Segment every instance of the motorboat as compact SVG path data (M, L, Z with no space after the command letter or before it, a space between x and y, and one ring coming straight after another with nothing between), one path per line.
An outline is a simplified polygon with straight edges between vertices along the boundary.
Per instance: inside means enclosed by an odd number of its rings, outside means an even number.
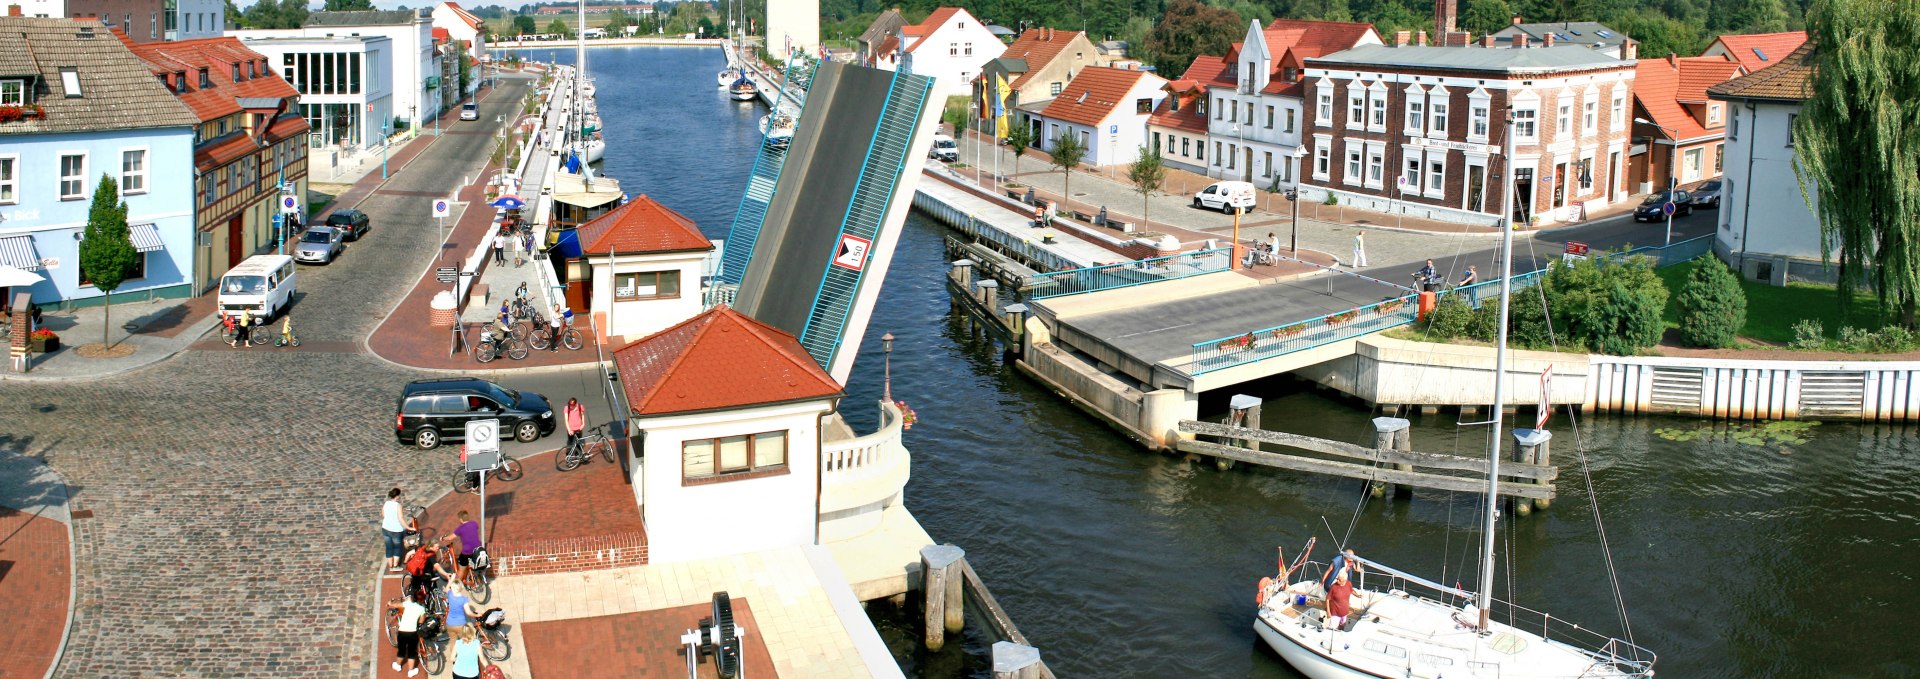
M600 138L587 139L583 144L583 158L588 163L596 163L601 162L604 158L606 150L606 143L604 139Z
M750 78L743 76L733 81L728 87L731 98L737 101L749 101L755 99L758 94L757 86Z

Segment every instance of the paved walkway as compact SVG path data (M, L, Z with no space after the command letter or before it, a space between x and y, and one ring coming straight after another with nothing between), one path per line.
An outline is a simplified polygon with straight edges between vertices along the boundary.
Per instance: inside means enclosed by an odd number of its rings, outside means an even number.
M164 360L186 348L215 326L217 321L212 314L217 298L210 294L195 298L115 303L110 309L98 306L63 312L43 312L42 325L58 333L62 347L52 353L31 355L28 373L0 372L0 380L46 381L100 378L141 368ZM81 355L80 347L100 344L104 334L118 351L127 353L121 356L92 358Z
M60 657L68 630L72 597L72 555L69 526L72 520L66 483L38 459L0 450L0 611L7 612L7 634L0 635L0 679L42 679Z

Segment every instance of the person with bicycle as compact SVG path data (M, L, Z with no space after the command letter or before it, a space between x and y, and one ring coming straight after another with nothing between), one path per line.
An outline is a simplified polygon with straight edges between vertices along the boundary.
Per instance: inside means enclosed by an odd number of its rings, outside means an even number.
M480 637L472 627L451 627L451 675L456 679L479 679L483 666L490 666L494 663L482 653Z
M431 543L423 543L407 554L405 561L405 572L408 577L407 590L418 593L432 592L440 590L453 574L443 565L438 557L437 546Z
M291 313L284 315L278 346L289 346L294 344L295 342L291 328Z
M578 402L577 398L571 398L563 409L567 434L567 446L569 451L574 450L581 440L581 434L586 425L586 413L583 405Z
M237 346L251 347L250 340L252 320L252 310L243 310L235 320L235 340Z
M457 518L460 522L453 532L460 545L456 557L455 574L459 581L465 583L471 581L472 563L476 550L480 548L479 524L471 519L468 511L460 510L457 514Z
M413 518L407 517L400 499L404 492L396 486L388 492L388 498L382 508L382 526L387 570L397 570L404 555L405 536L410 532L417 531L417 523Z
M234 339L236 335L236 328L235 317L231 315L222 315L221 322L230 347L236 346Z
M396 598L388 602L389 615L397 613L399 617L396 640L397 660L391 665L395 671L405 671L408 677L418 676L420 669L420 640L419 631L421 622L429 614L424 605L424 596L416 592L400 598Z

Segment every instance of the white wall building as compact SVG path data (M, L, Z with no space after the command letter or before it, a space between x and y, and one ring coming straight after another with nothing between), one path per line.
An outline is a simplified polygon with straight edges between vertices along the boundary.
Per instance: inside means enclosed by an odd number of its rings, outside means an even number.
M599 329L609 335L632 339L650 335L698 314L704 306L701 285L704 264L715 246L702 235L693 221L643 194L578 228L583 257L591 270L589 288L589 307Z
M269 65L300 92L299 111L310 125L310 163L316 166L330 166L341 161L337 154L348 149L369 149L377 146L382 138L380 125L396 114L391 59L393 44L389 38L374 36L350 37L243 37L243 44L267 57Z
M969 95L972 81L983 72L986 63L1001 56L1007 48L986 26L963 9L955 7L940 7L920 24L901 27L898 39L900 53L899 64L914 74L929 76L938 79L932 96L943 97ZM883 61L880 67L892 69Z
M477 63L487 57L484 20L465 10L456 3L448 1L437 4L433 10L432 27L446 30L453 40L462 41L466 47L466 54ZM474 72L469 83L468 94L477 91L483 74Z
M1281 186L1293 186L1298 177L1293 155L1299 146L1304 125L1304 60L1362 45L1383 44L1370 23L1299 21L1282 19L1263 27L1258 20L1252 21L1243 37L1214 68L1199 58L1187 77L1201 76L1208 85L1209 122L1208 176L1253 182L1262 189L1273 185L1277 178Z
M227 28L225 21L225 4L220 0L166 0L163 11L170 15L165 35L166 40L185 40L223 35Z
M767 16L765 28L767 49L777 54L783 49L799 50L817 56L820 45L819 17L820 13L818 0L779 0L765 4Z
M313 12L301 28L277 30L235 30L227 33L248 40L259 38L313 38L379 36L391 40L389 56L391 89L393 98L391 112L384 120L370 121L369 130L380 130L380 123L397 120L410 125L432 121L442 106L441 64L432 39L432 10L424 8L417 10L325 12ZM447 83L444 88L457 87L457 83ZM453 93L447 93L448 101L456 98Z
M1143 71L1110 67L1088 67L1080 71L1034 120L1041 126L1044 142L1036 145L1043 150L1054 149L1063 135L1072 134L1087 150L1083 164L1098 166L1132 163L1139 158L1139 148L1148 144L1147 121L1167 94L1165 78Z
M1790 129L1810 91L1812 42L1807 42L1769 67L1707 88L1710 98L1727 102L1730 115L1725 138L1724 180L1715 250L1749 279L1783 285L1790 280L1834 281L1839 267L1823 264L1820 229L1815 210L1819 200L1810 186L1805 196L1794 168L1795 154Z

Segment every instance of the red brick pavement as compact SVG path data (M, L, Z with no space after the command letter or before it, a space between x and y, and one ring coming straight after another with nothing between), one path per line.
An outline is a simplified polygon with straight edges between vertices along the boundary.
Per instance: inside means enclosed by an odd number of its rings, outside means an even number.
M698 628L700 620L711 616L711 605L700 604L628 614L526 623L521 630L529 671L538 679L683 679L686 675L686 657L678 638L687 631ZM731 598L736 623L747 631L743 638L744 677L778 677L746 598ZM705 678L718 677L710 658L701 659L698 676Z
M0 506L0 611L6 611L7 634L0 634L0 679L40 679L46 675L58 654L69 614L71 567L67 527L57 521Z
M645 564L645 529L631 486L627 484L618 464L609 464L600 456L570 472L559 472L554 465L554 453L549 452L522 459L526 474L511 483L489 479L485 537L501 576L540 572L573 571ZM479 495L453 493L431 504L422 532L430 537L450 534L458 524L457 513L463 509L478 520Z

